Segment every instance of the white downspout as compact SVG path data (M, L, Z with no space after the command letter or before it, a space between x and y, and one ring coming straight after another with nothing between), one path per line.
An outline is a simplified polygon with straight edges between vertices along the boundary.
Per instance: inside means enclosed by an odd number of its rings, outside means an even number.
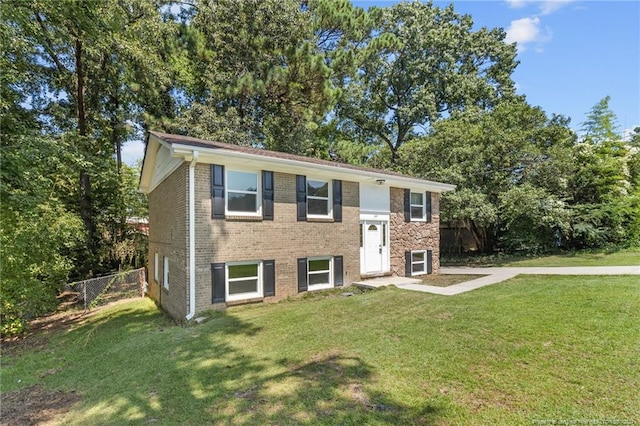
M194 150L189 167L188 186L189 184L188 203L189 243L189 311L186 316L187 321L192 319L195 314L195 270L196 272L195 263L195 167L198 157L198 151Z

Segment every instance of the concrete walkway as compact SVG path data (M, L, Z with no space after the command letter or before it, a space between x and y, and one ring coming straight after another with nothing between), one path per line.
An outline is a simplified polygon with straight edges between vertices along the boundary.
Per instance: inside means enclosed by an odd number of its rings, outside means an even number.
M446 287L431 286L421 284L421 280L404 277L382 277L353 283L358 286L370 288L375 288L387 285L394 285L399 288L442 295L455 295L493 284L498 283L522 274L539 275L640 275L640 266L576 267L472 267L441 267L439 274L468 275L486 275L482 277Z

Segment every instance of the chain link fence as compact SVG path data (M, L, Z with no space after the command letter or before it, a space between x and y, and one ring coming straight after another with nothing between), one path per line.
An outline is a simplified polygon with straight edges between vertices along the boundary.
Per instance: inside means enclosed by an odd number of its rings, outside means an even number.
M128 297L143 296L146 290L147 282L146 277L145 268L138 269L76 282L65 285L62 292L59 297L63 305L72 306L70 305L82 304L85 310L90 309L101 304Z

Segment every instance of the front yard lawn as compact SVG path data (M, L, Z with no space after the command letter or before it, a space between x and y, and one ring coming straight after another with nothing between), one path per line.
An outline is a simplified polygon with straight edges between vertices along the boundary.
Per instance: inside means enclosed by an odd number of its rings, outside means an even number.
M167 320L147 298L107 307L72 326L69 331L50 332L25 340L35 342L32 348L21 349L3 345L2 367L2 423L39 423L80 425L121 424L351 424L518 425L568 421L616 422L629 425L640 421L640 289L637 277L548 277L524 276L450 298L388 287L351 296L299 299L272 305L247 306L214 313L202 324L179 328ZM30 401L20 418L20 401ZM49 405L37 410L38 399Z

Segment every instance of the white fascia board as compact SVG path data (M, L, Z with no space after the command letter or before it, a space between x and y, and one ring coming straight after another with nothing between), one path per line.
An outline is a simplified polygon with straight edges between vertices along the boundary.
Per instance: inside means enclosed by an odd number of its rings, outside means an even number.
M454 190L457 186L443 183L408 177L391 175L380 172L339 168L334 166L317 164L298 160L279 158L227 150L198 147L200 163L214 163L226 165L264 168L269 168L274 171L287 173L339 179L358 182L375 183L380 180L384 180L384 185L405 188L410 188L441 193ZM194 148L188 145L172 144L172 155L178 156L187 155L193 152Z
M186 158L189 162L193 155L194 148L189 150L189 156L179 155L173 155L172 145L150 133L148 143L147 150L143 164L139 191L143 193L148 194L154 190L159 184L184 163ZM165 158L161 158L158 163L159 152L164 149L169 155Z

